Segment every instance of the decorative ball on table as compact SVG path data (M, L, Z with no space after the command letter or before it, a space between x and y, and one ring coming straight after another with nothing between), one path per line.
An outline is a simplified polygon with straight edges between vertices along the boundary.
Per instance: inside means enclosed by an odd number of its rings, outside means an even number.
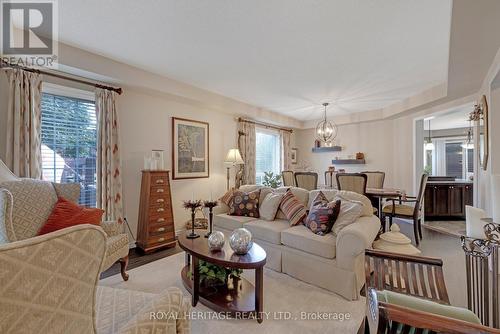
M209 250L214 252L216 251L220 251L223 247L225 243L225 237L223 233L219 231L213 231L208 238L208 244Z
M247 253L251 249L253 245L252 236L251 232L244 228L239 228L234 230L229 240L230 246L235 253L239 255L243 255Z
M190 209L191 211L191 221L192 219L191 226L191 232L185 236L189 239L194 239L199 237L199 235L194 232L195 220L195 215L196 209L202 206L202 201L200 200L191 200L187 201L183 201L183 207L186 209Z
M213 208L217 206L218 205L218 201L214 201L210 200L211 201L204 201L203 206L209 209L209 230L205 235L206 239L207 238L212 234L213 211Z

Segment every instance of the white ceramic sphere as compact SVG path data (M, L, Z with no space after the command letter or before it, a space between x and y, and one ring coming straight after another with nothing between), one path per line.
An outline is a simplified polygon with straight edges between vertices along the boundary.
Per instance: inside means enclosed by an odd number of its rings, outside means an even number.
M230 237L229 242L230 246L235 253L239 255L247 254L253 245L252 236L251 232L244 228L239 228L234 230Z

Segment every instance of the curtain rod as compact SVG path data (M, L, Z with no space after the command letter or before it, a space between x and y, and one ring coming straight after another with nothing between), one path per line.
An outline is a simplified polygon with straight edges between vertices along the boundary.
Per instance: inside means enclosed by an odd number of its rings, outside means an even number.
M75 78L61 72L59 73L55 73L37 69L30 68L15 64L11 64L7 62L2 59L0 63L0 68L15 68L30 72L46 75L58 78L75 82L86 85L95 86L93 87L114 91L120 95L122 94L122 88L118 87L118 88L100 84L95 82L92 82L87 80Z
M240 117L240 118L237 119L239 123L240 122L244 122L262 126L268 128L285 131L292 133L293 133L293 131L292 129L284 128L277 126L272 125L267 123L244 119Z

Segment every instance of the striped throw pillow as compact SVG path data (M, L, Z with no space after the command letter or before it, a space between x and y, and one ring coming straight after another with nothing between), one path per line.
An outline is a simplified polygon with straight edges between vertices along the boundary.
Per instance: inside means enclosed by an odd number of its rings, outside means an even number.
M307 216L306 208L305 207L300 200L295 197L291 191L292 190L287 190L280 204L280 208L285 215L291 226L295 226L303 222L303 221Z
M235 188L231 188L220 198L219 199L220 202L225 204L225 205L229 206L230 203L234 195Z

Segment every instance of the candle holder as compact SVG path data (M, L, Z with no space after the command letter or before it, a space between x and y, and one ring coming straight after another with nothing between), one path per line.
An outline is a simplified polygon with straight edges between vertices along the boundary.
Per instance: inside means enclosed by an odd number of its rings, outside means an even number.
M219 202L215 201L204 201L203 206L209 209L209 231L205 234L205 238L208 238L212 233L213 212L213 208L217 206Z
M191 232L185 236L189 239L194 239L200 237L200 235L199 235L194 232L195 220L195 212L197 208L202 206L202 204L201 200L192 200L188 201L184 201L182 206L186 209L190 209L191 211L191 222L192 220Z

